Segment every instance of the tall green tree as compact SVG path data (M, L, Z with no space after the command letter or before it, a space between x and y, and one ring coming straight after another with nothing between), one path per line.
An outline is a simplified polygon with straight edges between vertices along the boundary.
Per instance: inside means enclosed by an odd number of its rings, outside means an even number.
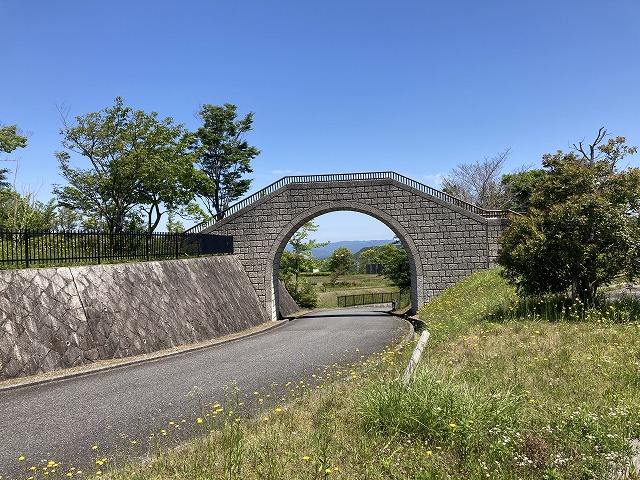
M26 191L22 196L17 190L15 173L14 175L13 184L7 179L10 172L9 168L0 168L0 217L1 228L12 231L22 230L26 228L48 228L47 211L52 208L51 202L46 205L35 200L35 194ZM8 154L19 148L25 148L27 144L27 138L16 125L0 126L0 152ZM16 173L18 168L18 159L13 160L7 158L6 161L16 161Z
M338 247L333 252L329 260L329 268L332 273L331 278L331 282L334 283L340 275L346 275L356 262L353 255L347 247Z
M405 250L398 240L383 246L379 251L378 257L379 261L383 266L382 275L393 282L398 287L401 292L405 292L409 290L411 286L411 274L408 256Z
M197 143L196 150L199 167L207 176L200 184L198 195L211 216L220 220L224 215L224 211L230 204L248 191L252 180L243 176L253 171L250 163L260 152L256 147L250 146L246 138L247 133L252 130L253 120L253 112L248 113L243 119L237 119L236 106L228 103L223 106L217 106L206 104L202 107L198 115L202 125L195 133Z
M12 189L0 189L0 230L3 230L16 232L26 230L46 230L58 227L57 226L56 202L52 199L45 203L38 200L33 192L26 192L22 194Z
M512 218L500 241L498 261L504 268L504 275L525 294L563 294L570 291L572 299L579 299L586 305L593 304L598 288L609 283L619 274L625 274L631 279L639 274L640 242L640 169L630 168L620 171L617 165L622 158L636 152L636 147L627 147L625 137L616 137L604 142L607 132L603 127L592 143L585 147L582 142L575 144L572 152L566 153L559 151L544 156L542 164L546 172L544 180L538 183L531 196L531 206L528 215Z
M314 239L310 238L310 234L317 231L318 227L313 221L308 221L293 234L288 243L291 249L284 251L280 261L279 272L280 279L291 285L296 290L299 282L299 273L304 272L311 271L315 264L315 260L311 251L316 248L328 245L330 242L319 242Z
M204 179L204 174L194 166L195 156L190 152L191 136L182 131L181 126L177 126L175 130L161 129L166 136L165 143L151 149L144 155L143 166L139 171L138 198L138 208L142 213L146 221L147 231L152 232L157 228L164 215L169 213L178 214L182 217L200 219L199 215L195 213L199 208L194 201L196 188Z
M398 239L394 241L382 246L373 247L360 253L359 258L361 271L363 272L367 264L373 264L377 263L382 264L382 275L393 282L397 286L401 292L405 292L409 290L411 286L411 274L408 256Z
M188 181L193 177L193 158L187 153L189 141L185 139L186 131L182 125L175 125L171 118L159 119L156 112L148 113L125 106L122 98L116 97L114 105L99 111L76 117L73 123L67 121L66 115L62 115L63 127L60 132L63 136L62 145L66 150L56 153L62 175L69 184L65 186L56 186L54 190L62 206L81 213L91 221L111 232L122 232L129 221L136 220L140 210L145 213L149 232L155 229L163 213L160 209L161 203L172 209L190 200ZM72 154L80 155L89 161L88 168L73 167L70 162Z
M281 256L278 275L291 295L299 306L305 308L312 308L316 306L317 302L317 295L312 289L310 283L306 280L300 278L300 273L303 272L311 271L315 263L311 250L315 248L327 245L329 242L318 242L310 237L311 233L317 231L318 227L313 221L309 221L300 228L291 238L288 243L293 250L285 250Z

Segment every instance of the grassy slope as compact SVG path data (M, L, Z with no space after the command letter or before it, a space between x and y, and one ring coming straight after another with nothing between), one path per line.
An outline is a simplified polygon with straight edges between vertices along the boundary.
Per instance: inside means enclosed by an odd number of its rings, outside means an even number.
M386 351L360 365L334 366L317 373L328 380L312 393L293 378L288 399L266 400L261 418L236 420L235 405L202 406L201 422L190 418L191 428L203 430L201 438L177 450L165 447L160 440L147 463L134 462L111 474L117 479L213 478L262 479L277 478L308 479L331 478L358 479L522 478L526 479L595 478L622 469L630 452L627 439L640 436L640 326L636 320L615 323L611 318L624 319L623 307L615 306L579 322L567 310L561 314L570 320L545 321L540 312L557 312L555 305L517 306L513 293L494 270L476 274L443 294L420 311L432 334L422 362L409 389L398 381L411 352Z
M427 321L434 338L418 376L408 396L396 381L372 388L368 395L376 410L365 415L369 426L383 432L399 432L423 440L432 458L424 478L441 478L445 476L475 478L594 478L616 469L615 464L623 464L630 453L628 439L640 436L640 325L637 321L617 323L611 319L624 319L631 305L610 305L586 315L552 302L514 303L515 296L494 270L471 277L422 309L419 315ZM555 322L543 320L547 313Z

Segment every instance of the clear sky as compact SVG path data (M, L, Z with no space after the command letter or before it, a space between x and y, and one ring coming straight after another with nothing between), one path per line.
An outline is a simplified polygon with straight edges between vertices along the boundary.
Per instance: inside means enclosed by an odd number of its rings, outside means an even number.
M255 112L254 130L248 139L263 152L253 162L254 192L285 175L393 170L438 188L438 178L460 163L469 163L511 148L507 171L523 165L538 166L542 155L584 139L591 140L603 125L613 134L626 136L630 145L640 145L640 0L539 0L532 2L505 0L339 0L308 1L292 0L186 0L181 2L161 0L58 1L0 0L0 20L3 43L0 67L0 123L17 125L31 134L28 147L11 155L20 159L18 181L22 189L37 190L44 201L51 197L52 184L63 183L53 152L60 149L60 115L55 105L66 105L74 117L111 106L115 96L122 96L128 106L169 116L193 129L198 126L194 116L201 104L236 103L239 113ZM387 230L343 214L322 219L318 240L390 238ZM640 166L640 154L630 159L630 164Z

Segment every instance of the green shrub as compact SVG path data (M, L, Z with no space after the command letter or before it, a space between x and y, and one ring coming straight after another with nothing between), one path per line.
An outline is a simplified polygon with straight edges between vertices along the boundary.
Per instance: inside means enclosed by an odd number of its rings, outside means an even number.
M308 280L304 279L300 279L297 285L297 289L289 292L296 302L299 307L305 309L316 308L318 301L318 295L313 289L312 285Z

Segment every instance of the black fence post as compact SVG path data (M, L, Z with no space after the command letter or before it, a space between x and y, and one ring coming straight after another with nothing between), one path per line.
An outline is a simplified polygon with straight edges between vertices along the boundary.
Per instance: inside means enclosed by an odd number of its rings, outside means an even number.
M25 258L26 268L29 268L29 231L25 229L24 234L25 255Z
M149 261L150 257L149 249L150 237L151 234L148 231L145 235L145 255L146 261Z

